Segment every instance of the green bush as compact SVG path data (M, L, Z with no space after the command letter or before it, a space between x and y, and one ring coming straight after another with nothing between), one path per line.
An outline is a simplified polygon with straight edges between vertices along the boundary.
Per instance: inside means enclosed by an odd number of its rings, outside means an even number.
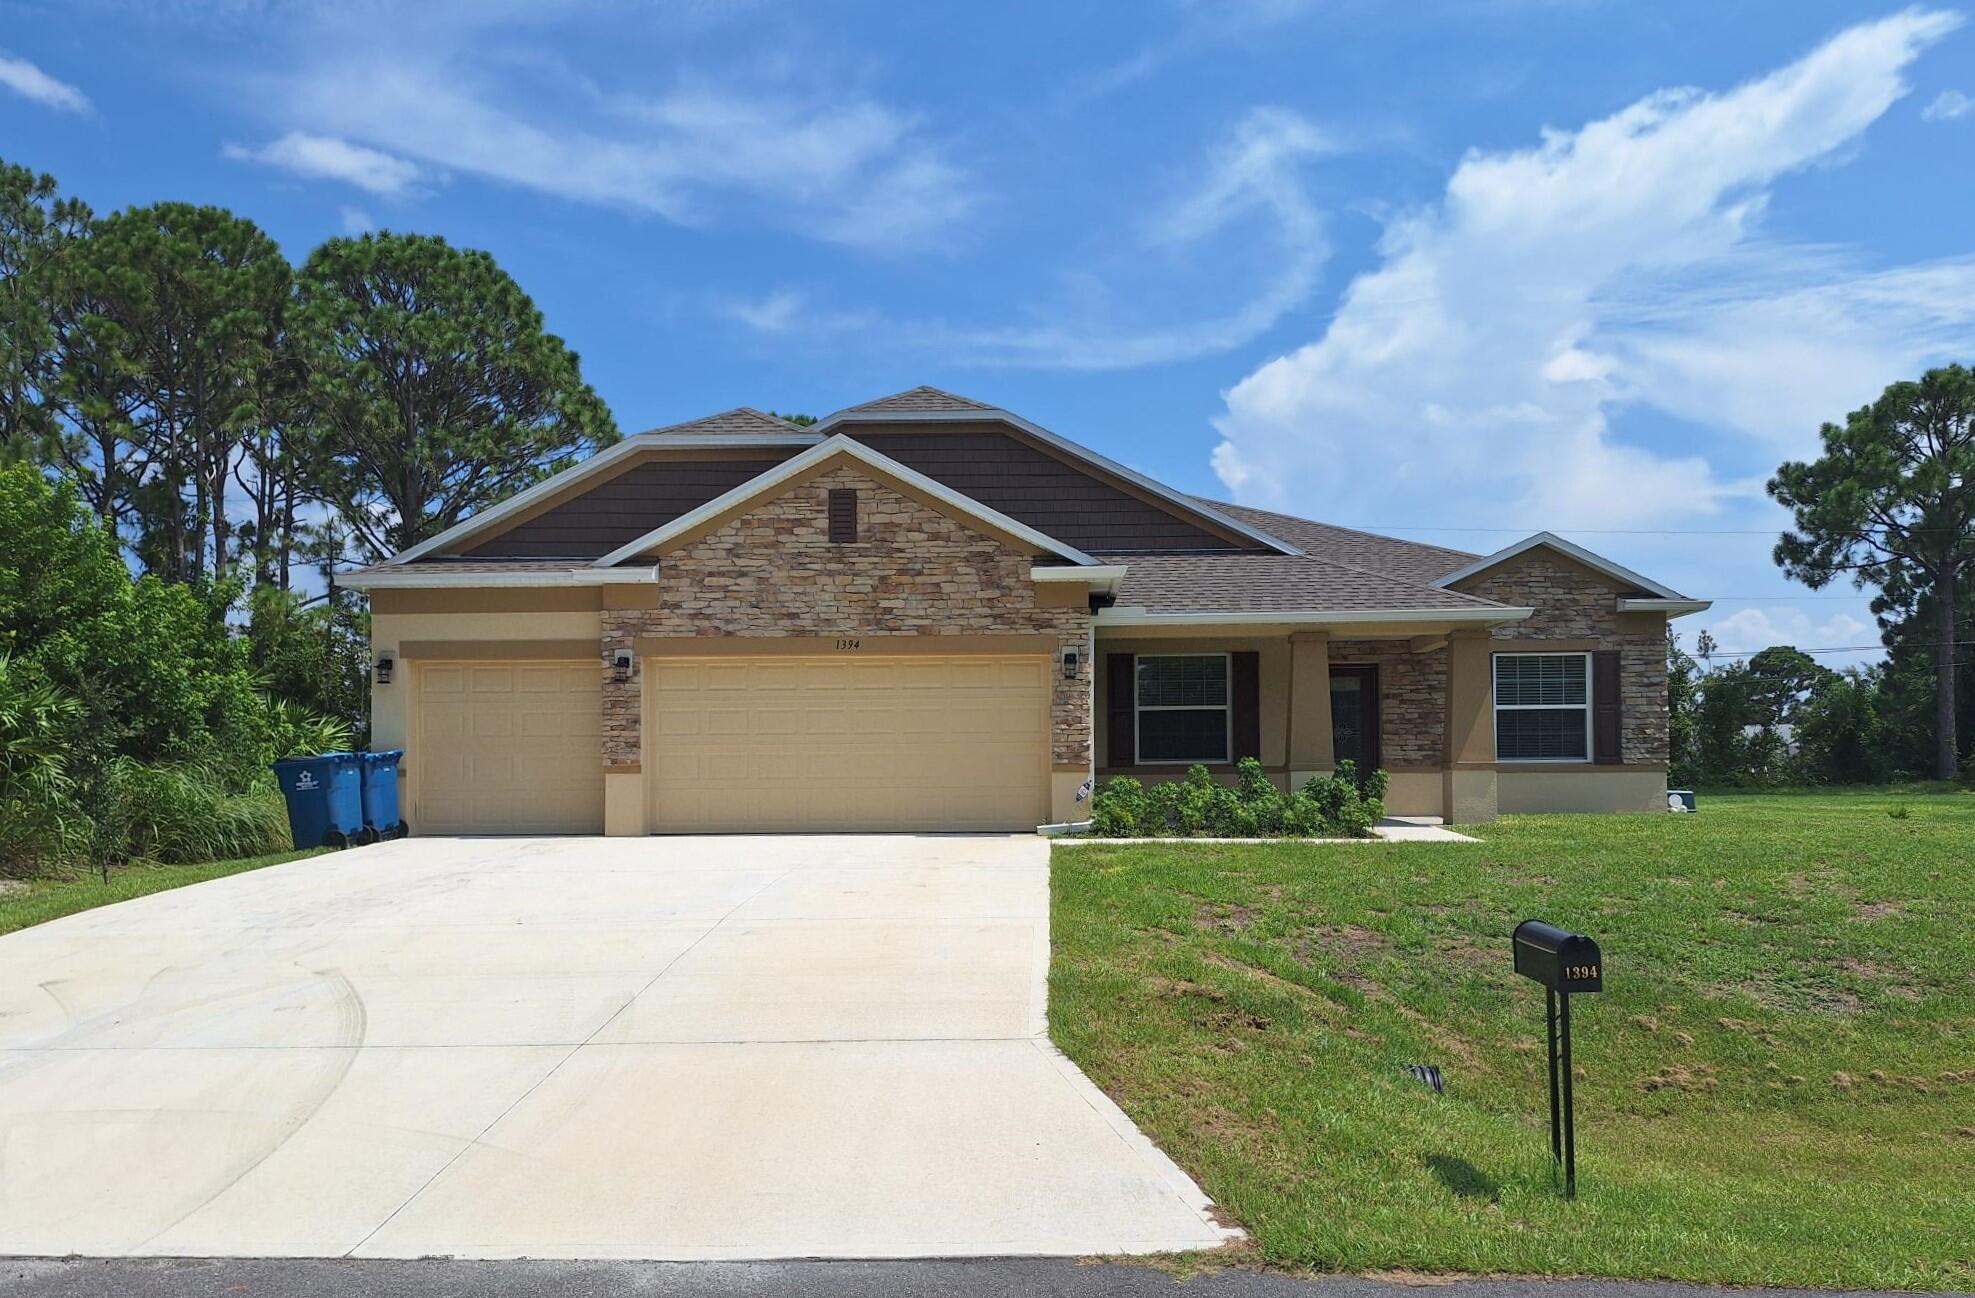
M292 846L283 799L270 780L264 778L245 787L232 787L224 770L211 764L144 764L120 758L112 764L106 784L106 803L97 851L104 860L141 860L169 864L188 864L285 852Z
M23 875L64 872L84 858L100 865L134 858L186 863L286 849L285 814L267 768L274 758L351 746L351 722L269 697L249 640L228 622L238 588L131 577L116 540L78 500L72 485L51 482L27 465L0 467L0 661L0 872ZM306 676L311 661L334 663L351 657L349 628L330 633L293 609L264 602L262 647L269 672Z
M1132 777L1114 777L1101 787L1092 800L1092 833L1104 837L1366 837L1384 813L1383 799L1388 783L1385 773L1377 770L1360 785L1352 762L1341 762L1333 775L1314 777L1293 794L1284 794L1270 780L1259 761L1249 757L1240 761L1233 785L1218 784L1204 766L1192 766L1183 779L1163 782L1148 788Z
M45 863L59 863L86 853L92 828L74 796L75 782L68 768L68 747L81 714L81 705L0 652L0 876L23 876L39 872Z

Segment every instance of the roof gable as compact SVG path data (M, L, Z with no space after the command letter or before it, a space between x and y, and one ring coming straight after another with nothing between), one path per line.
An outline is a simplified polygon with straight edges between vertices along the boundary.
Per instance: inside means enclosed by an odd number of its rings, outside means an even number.
M1683 601L1687 598L1675 590L1545 530L1463 566L1437 579L1433 585L1448 590L1458 583L1480 575L1538 548L1545 548L1569 558L1625 587L1658 599Z
M594 567L606 568L636 560L691 535L698 534L747 508L752 502L842 461L856 462L875 475L932 502L937 509L1040 551L1080 565L1096 565L1095 558L839 433L658 528L652 530L594 561Z

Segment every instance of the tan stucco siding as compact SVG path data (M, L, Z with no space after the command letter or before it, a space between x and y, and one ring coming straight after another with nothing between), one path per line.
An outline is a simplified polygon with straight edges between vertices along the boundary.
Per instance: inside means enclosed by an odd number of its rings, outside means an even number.
M1565 771L1550 769L1535 771L1504 766L1497 777L1498 805L1500 813L1665 812L1667 777L1663 769L1622 766L1607 766Z

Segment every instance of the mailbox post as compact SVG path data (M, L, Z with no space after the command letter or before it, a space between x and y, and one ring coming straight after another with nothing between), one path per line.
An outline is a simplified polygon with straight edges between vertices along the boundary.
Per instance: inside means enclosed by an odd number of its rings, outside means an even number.
M1566 1197L1575 1197L1574 1087L1573 1082L1570 1001L1571 994L1602 991L1602 956L1598 944L1590 938L1534 919L1520 922L1513 931L1512 946L1515 972L1545 985L1550 1107L1553 1160L1564 1168Z

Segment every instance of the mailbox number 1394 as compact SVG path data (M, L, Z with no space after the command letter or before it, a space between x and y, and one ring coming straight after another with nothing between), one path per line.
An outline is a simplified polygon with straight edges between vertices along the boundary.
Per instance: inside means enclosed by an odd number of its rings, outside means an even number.
M1566 965L1563 970L1565 977L1573 981L1588 980L1595 980L1600 978L1600 966L1596 964L1586 965Z

